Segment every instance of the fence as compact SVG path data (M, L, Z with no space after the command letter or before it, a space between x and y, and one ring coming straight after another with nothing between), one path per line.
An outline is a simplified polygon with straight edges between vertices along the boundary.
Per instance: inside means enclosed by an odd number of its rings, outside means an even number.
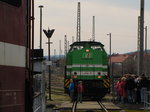
M39 94L35 96L33 102L33 112L42 112L42 96L43 95Z
M144 111L146 112L150 111L150 91L145 91L144 94Z

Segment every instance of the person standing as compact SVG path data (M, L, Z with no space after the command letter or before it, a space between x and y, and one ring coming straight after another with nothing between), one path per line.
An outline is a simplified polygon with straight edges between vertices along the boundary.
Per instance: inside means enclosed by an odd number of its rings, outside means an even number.
M128 101L129 103L133 103L134 99L134 93L135 83L133 77L130 76L132 75L128 75L126 81L125 87L127 92Z
M141 78L141 83L140 81L141 89L140 91L141 95L141 101L143 104L144 100L144 92L147 91L149 83L147 78L146 78L144 74L143 74Z
M83 88L82 81L79 81L79 83L77 87L78 97L77 101L81 101L79 102L82 103L82 98Z
M118 78L120 79L116 82L115 86L117 98L117 101L120 102L121 100L120 92L120 88L121 78Z
M69 89L68 87L69 91L69 93L71 100L72 103L74 100L74 83L72 79L70 79Z
M122 103L126 103L127 101L127 93L125 87L126 82L126 78L124 77L121 78L120 88L121 102Z

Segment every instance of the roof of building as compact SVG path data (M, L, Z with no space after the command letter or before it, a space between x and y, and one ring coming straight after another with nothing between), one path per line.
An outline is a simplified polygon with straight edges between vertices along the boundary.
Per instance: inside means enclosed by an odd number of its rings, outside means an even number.
M129 56L129 55L124 54L126 55L123 54L119 54L117 55L112 55L111 58L111 62L114 63L121 63L125 61Z

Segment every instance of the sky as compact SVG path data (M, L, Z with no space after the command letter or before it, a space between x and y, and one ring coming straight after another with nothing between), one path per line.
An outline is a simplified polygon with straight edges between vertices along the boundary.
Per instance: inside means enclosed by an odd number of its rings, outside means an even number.
M55 31L51 38L51 42L53 42L53 44L51 44L51 55L55 54L54 53L54 49L56 49L56 54L59 55L59 48L60 50L59 43L61 39L61 44L62 54L64 54L64 36L67 35L67 39L71 45L73 36L75 41L76 39L77 16L77 3L80 2L81 4L81 40L86 41L91 39L92 37L92 19L94 15L95 17L95 40L104 44L106 52L109 53L109 38L108 33L111 33L112 47L112 53L118 53L120 54L138 50L137 49L137 36L138 20L138 16L140 16L140 0L79 0L81 1L73 0L35 0L35 48L39 48L40 32L40 12L39 5L43 5L44 7L42 10L43 15L42 17L43 21L42 28L48 30L48 26L51 29L55 29ZM149 35L150 29L150 0L145 0L145 14L144 25L148 27L148 49L150 49L150 33ZM44 55L47 55L48 50L47 47L48 47L46 43L47 42L47 38L43 32L42 33L42 47L44 50Z

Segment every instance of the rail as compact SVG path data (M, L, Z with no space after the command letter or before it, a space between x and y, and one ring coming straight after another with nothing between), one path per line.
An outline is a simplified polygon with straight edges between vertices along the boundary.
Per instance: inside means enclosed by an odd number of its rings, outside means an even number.
M77 105L78 101L74 101L72 107L72 112L76 112L77 108ZM97 101L103 111L104 110L105 112L109 112L105 106L99 101Z
M150 91L145 91L144 94L144 111L147 112L145 111L150 111Z
M76 110L77 105L78 101L74 101L72 107L72 112L75 112Z
M105 106L99 101L97 101L98 103L105 112L109 112Z

